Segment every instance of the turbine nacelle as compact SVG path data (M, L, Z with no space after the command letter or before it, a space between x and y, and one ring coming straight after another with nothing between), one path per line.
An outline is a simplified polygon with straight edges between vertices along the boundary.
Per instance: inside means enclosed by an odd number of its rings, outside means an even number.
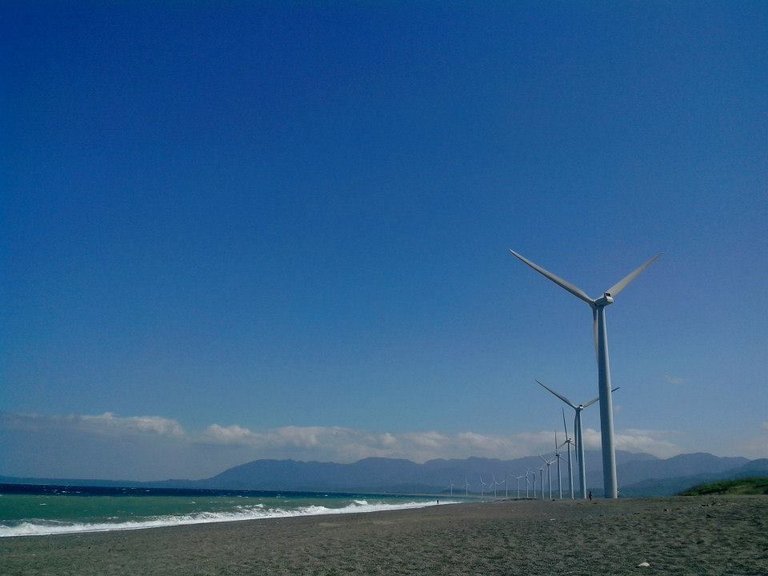
M594 301L594 307L603 307L608 305L614 303L614 299L610 292L605 292L602 297Z

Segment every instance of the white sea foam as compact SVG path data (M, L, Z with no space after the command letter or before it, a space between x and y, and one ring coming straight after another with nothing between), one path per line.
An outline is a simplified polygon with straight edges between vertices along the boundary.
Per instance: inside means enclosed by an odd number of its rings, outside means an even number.
M379 503L369 503L364 500L356 500L344 507L336 508L314 505L294 509L266 508L261 504L250 506L237 506L238 510L233 512L203 512L187 515L161 516L138 521L91 523L69 523L53 521L25 522L12 526L0 524L0 537L13 537L130 530L198 524L306 516L348 514L421 508L431 506L433 502L416 501L395 504Z

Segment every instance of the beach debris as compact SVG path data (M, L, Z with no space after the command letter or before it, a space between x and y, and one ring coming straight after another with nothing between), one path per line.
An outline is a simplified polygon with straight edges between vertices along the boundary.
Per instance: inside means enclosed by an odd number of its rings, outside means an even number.
M638 566L639 567L650 567L650 564L646 561L639 563Z

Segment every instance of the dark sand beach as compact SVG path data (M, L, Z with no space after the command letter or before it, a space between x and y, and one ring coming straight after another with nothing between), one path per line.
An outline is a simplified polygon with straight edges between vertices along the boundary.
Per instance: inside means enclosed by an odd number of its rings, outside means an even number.
M683 497L663 499L580 502L511 501L437 506L424 509L353 515L322 516L212 524L105 533L10 538L0 539L0 574L5 575L331 575L356 574L406 575L431 574L488 576L522 574L592 575L605 574L768 575L768 497Z

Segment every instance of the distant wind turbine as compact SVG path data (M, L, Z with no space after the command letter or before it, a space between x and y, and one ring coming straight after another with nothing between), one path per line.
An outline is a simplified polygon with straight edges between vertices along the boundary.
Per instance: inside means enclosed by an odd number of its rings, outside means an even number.
M555 430L555 437L554 439L555 443L555 447L554 456L557 463L558 489L559 494L559 498L561 501L563 497L562 490L562 483L561 468L560 464L561 460L561 455L559 451L560 447L557 440L557 433Z
M535 469L531 471L532 480L531 485L532 483L532 496L535 500L536 496L536 471Z
M514 256L544 276L589 305L593 312L594 337L597 356L603 466L604 493L606 498L618 498L618 491L614 439L613 412L612 406L610 365L608 349L607 329L605 315L605 307L613 303L616 296L652 263L659 258L660 254L654 256L603 293L602 297L595 299L591 298L581 289L541 267L514 251L509 250Z
M566 439L561 446L567 446L568 456L569 487L570 489L570 497L573 501L574 497L574 490L573 473L571 455L571 446L573 443L573 439L568 436L567 424L566 423L564 408L563 407L562 412L563 420Z
M508 488L509 490L508 484L508 480L509 474L510 473L506 472L504 477L504 481L503 481L505 489L505 498L508 499Z
M529 469L527 469L525 474L526 482L526 499L530 498L529 497L529 475L532 471ZM535 496L535 471L533 474L533 482L534 498Z
M585 403L577 405L572 402L566 397L539 381L540 380L534 380L541 386L575 410L575 417L574 424L576 439L577 462L579 469L579 473L581 492L581 497L585 500L587 497L586 476L583 445L581 412L598 401L599 396ZM618 386L611 391L613 392L619 389Z
M540 455L540 457L545 464L546 465L549 496L549 500L552 500L552 491L551 472L550 468L552 463L556 462L553 458L552 460L546 459ZM543 498L543 484L542 486L542 500Z

